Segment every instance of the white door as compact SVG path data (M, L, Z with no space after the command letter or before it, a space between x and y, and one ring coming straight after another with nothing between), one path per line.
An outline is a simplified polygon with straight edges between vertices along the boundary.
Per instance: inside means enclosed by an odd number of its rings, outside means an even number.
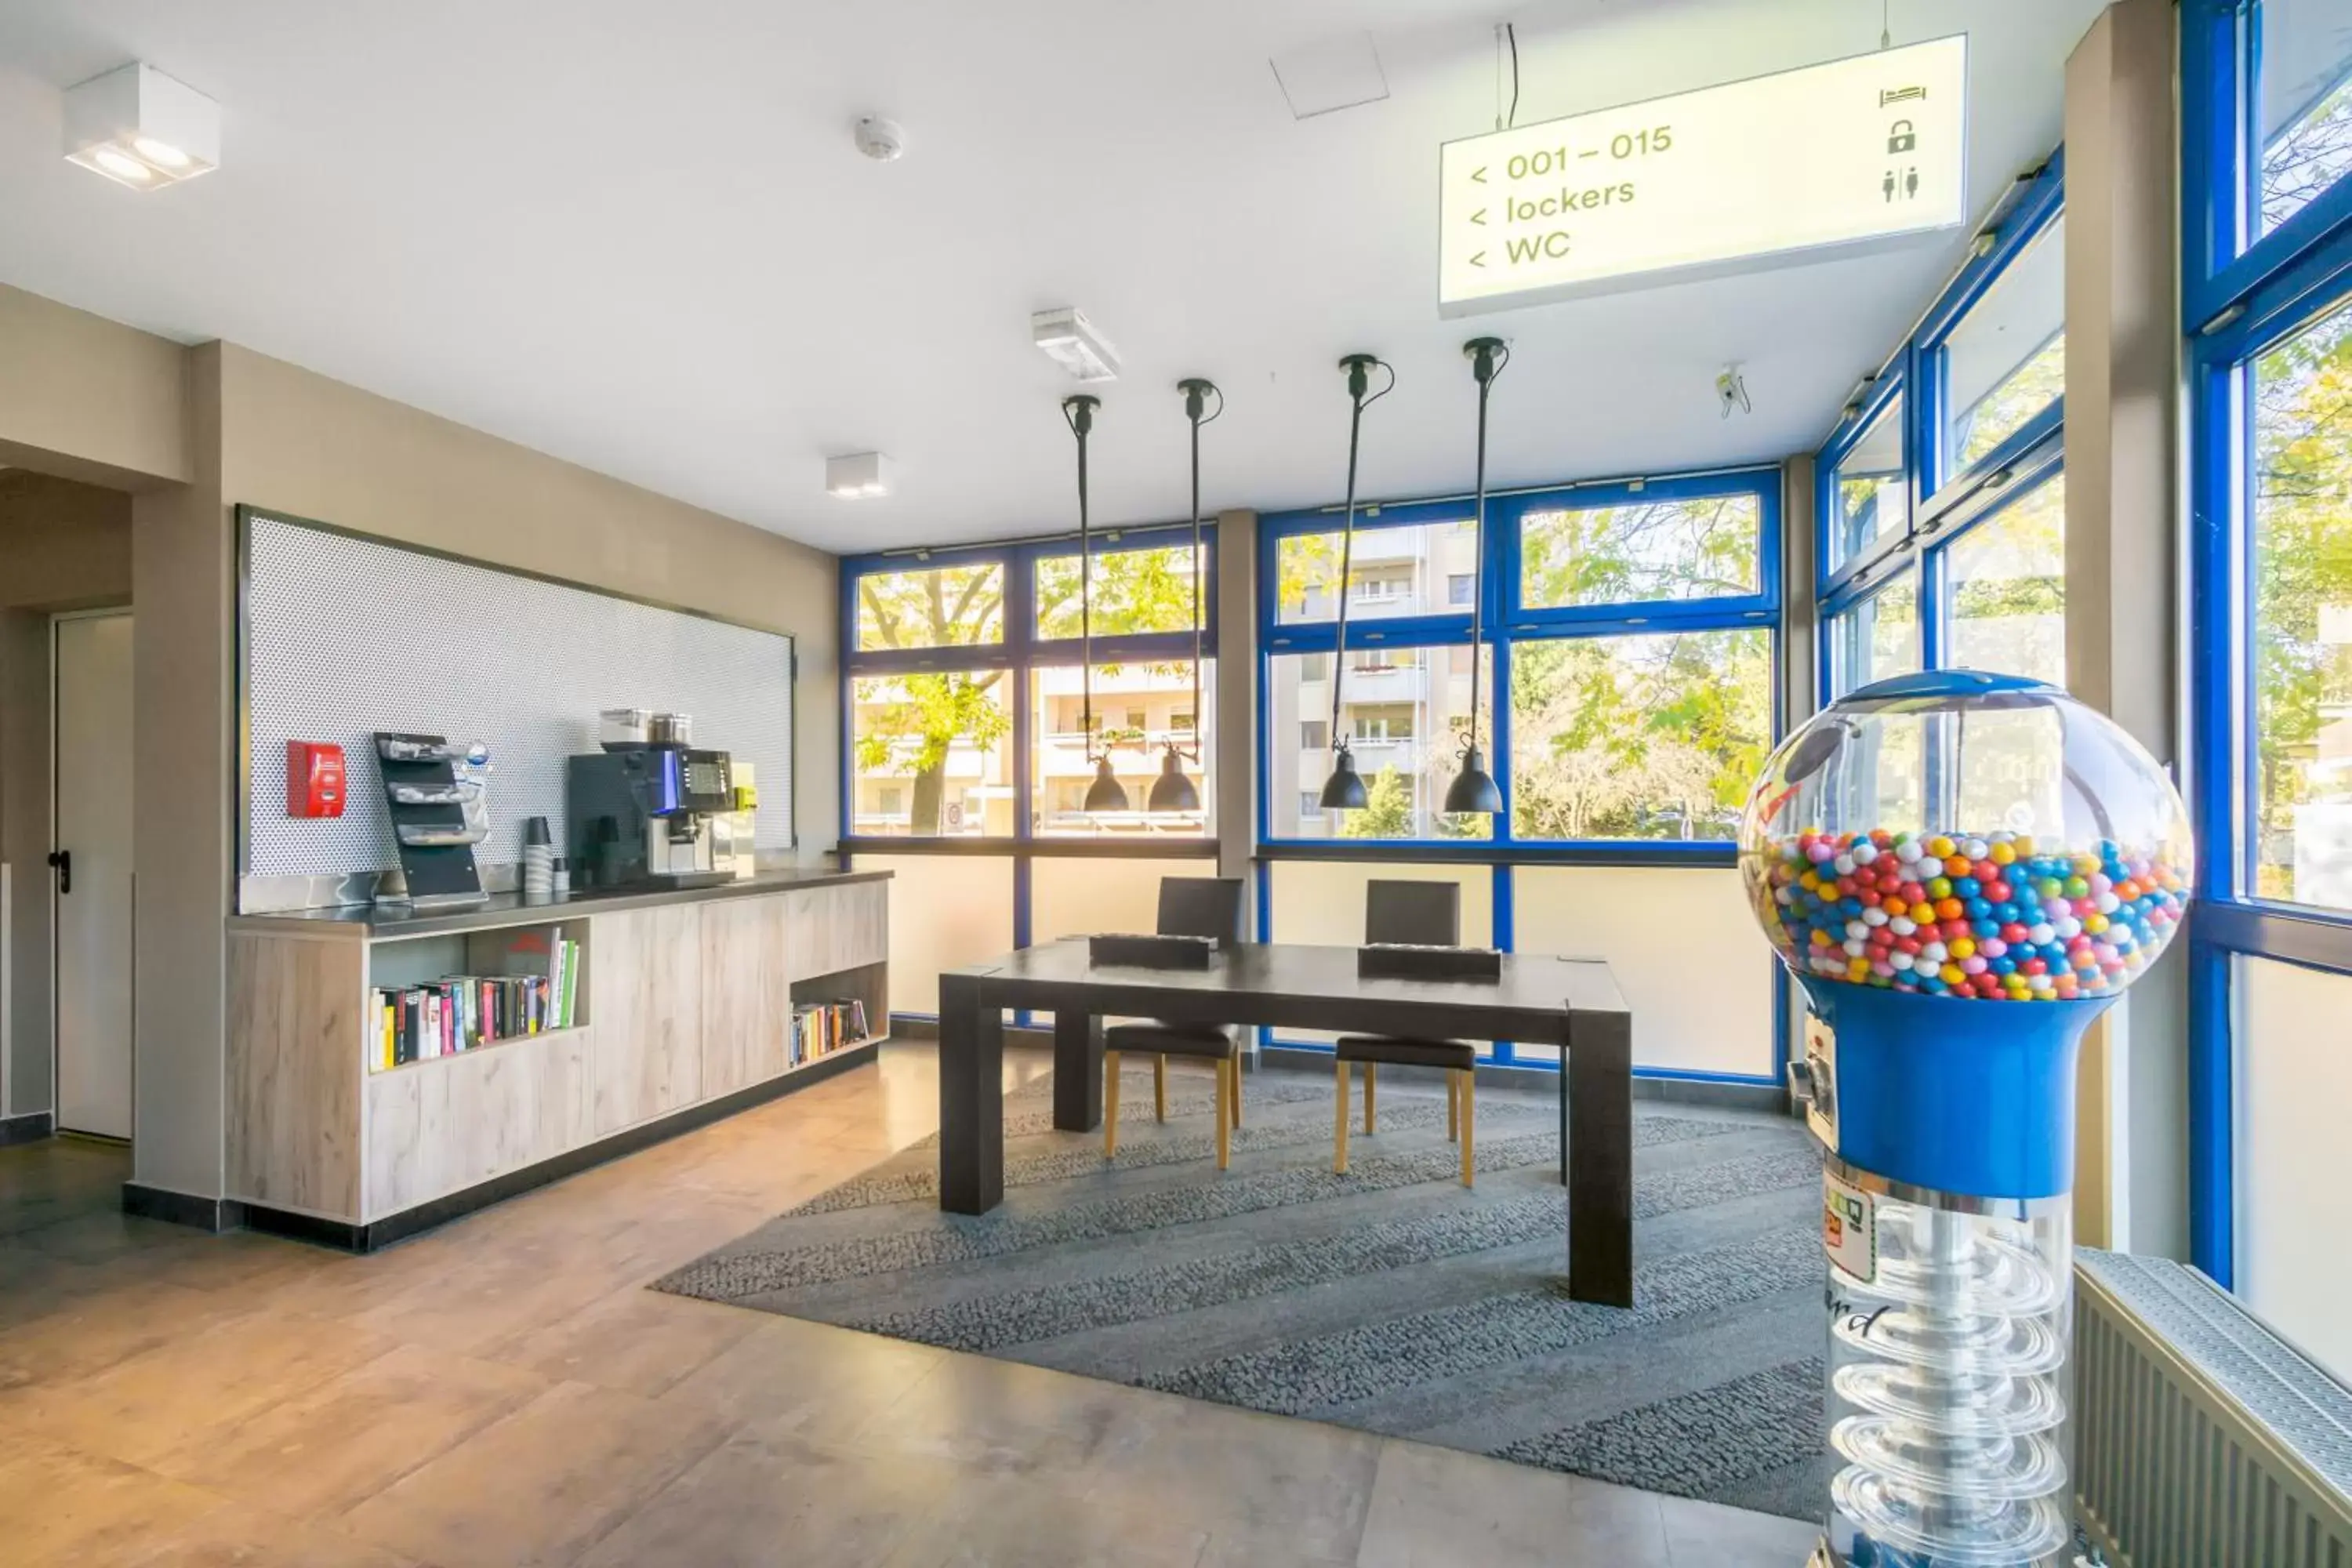
M62 1130L128 1139L131 1133L132 816L131 813L132 621L129 613L58 616L53 623L54 832L52 877L57 986L58 1126Z

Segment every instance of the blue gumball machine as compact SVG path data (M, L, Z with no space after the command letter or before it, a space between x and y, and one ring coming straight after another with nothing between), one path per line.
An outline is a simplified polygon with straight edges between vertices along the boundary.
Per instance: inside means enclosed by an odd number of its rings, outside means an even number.
M2185 808L2161 766L2112 721L2043 682L1972 670L1941 670L1877 681L1831 706L1790 737L1769 759L1743 814L1739 863L1754 914L1811 1003L1804 1059L1791 1070L1823 1154L1828 1436L1835 1468L1816 1568L2037 1568L2068 1563L2073 1537L2065 1369L2071 1337L2071 1210L2077 1048L2085 1027L2162 952L2184 916L2193 853Z

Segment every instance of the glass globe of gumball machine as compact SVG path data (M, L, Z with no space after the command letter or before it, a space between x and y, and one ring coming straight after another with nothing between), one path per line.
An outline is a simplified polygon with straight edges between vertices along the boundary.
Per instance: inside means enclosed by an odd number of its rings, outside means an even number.
M1948 669L1884 679L1833 704L1788 738L1768 762L1743 813L1738 856L1750 908L1820 1019L1792 1075L1823 1155L1830 1346L1826 1396L1832 1464L1821 1568L2042 1568L2072 1561L2066 1361L2071 1337L2071 1226L2076 1052L2083 1032L2170 943L2185 913L2193 850L2185 808L2161 766L2116 725L2053 686L2018 677Z

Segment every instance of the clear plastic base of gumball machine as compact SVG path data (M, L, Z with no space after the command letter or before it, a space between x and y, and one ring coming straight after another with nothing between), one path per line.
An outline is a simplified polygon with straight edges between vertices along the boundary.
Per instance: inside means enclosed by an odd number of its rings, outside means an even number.
M2066 1392L2071 1304L2071 1226L2068 1199L1993 1200L1911 1189L1842 1164L1827 1160L1825 1191L1840 1244L1830 1247L1827 1415L1834 1463L1824 1562L1835 1568L2063 1568L2074 1562Z

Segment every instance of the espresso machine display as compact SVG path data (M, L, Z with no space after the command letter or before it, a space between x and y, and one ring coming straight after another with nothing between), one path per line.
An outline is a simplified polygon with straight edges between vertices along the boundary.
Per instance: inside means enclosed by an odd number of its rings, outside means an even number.
M736 807L728 753L667 744L606 741L604 752L568 759L567 802L571 859L576 879L599 889L640 887L689 888L722 883L735 879L735 866L718 851L717 818Z

